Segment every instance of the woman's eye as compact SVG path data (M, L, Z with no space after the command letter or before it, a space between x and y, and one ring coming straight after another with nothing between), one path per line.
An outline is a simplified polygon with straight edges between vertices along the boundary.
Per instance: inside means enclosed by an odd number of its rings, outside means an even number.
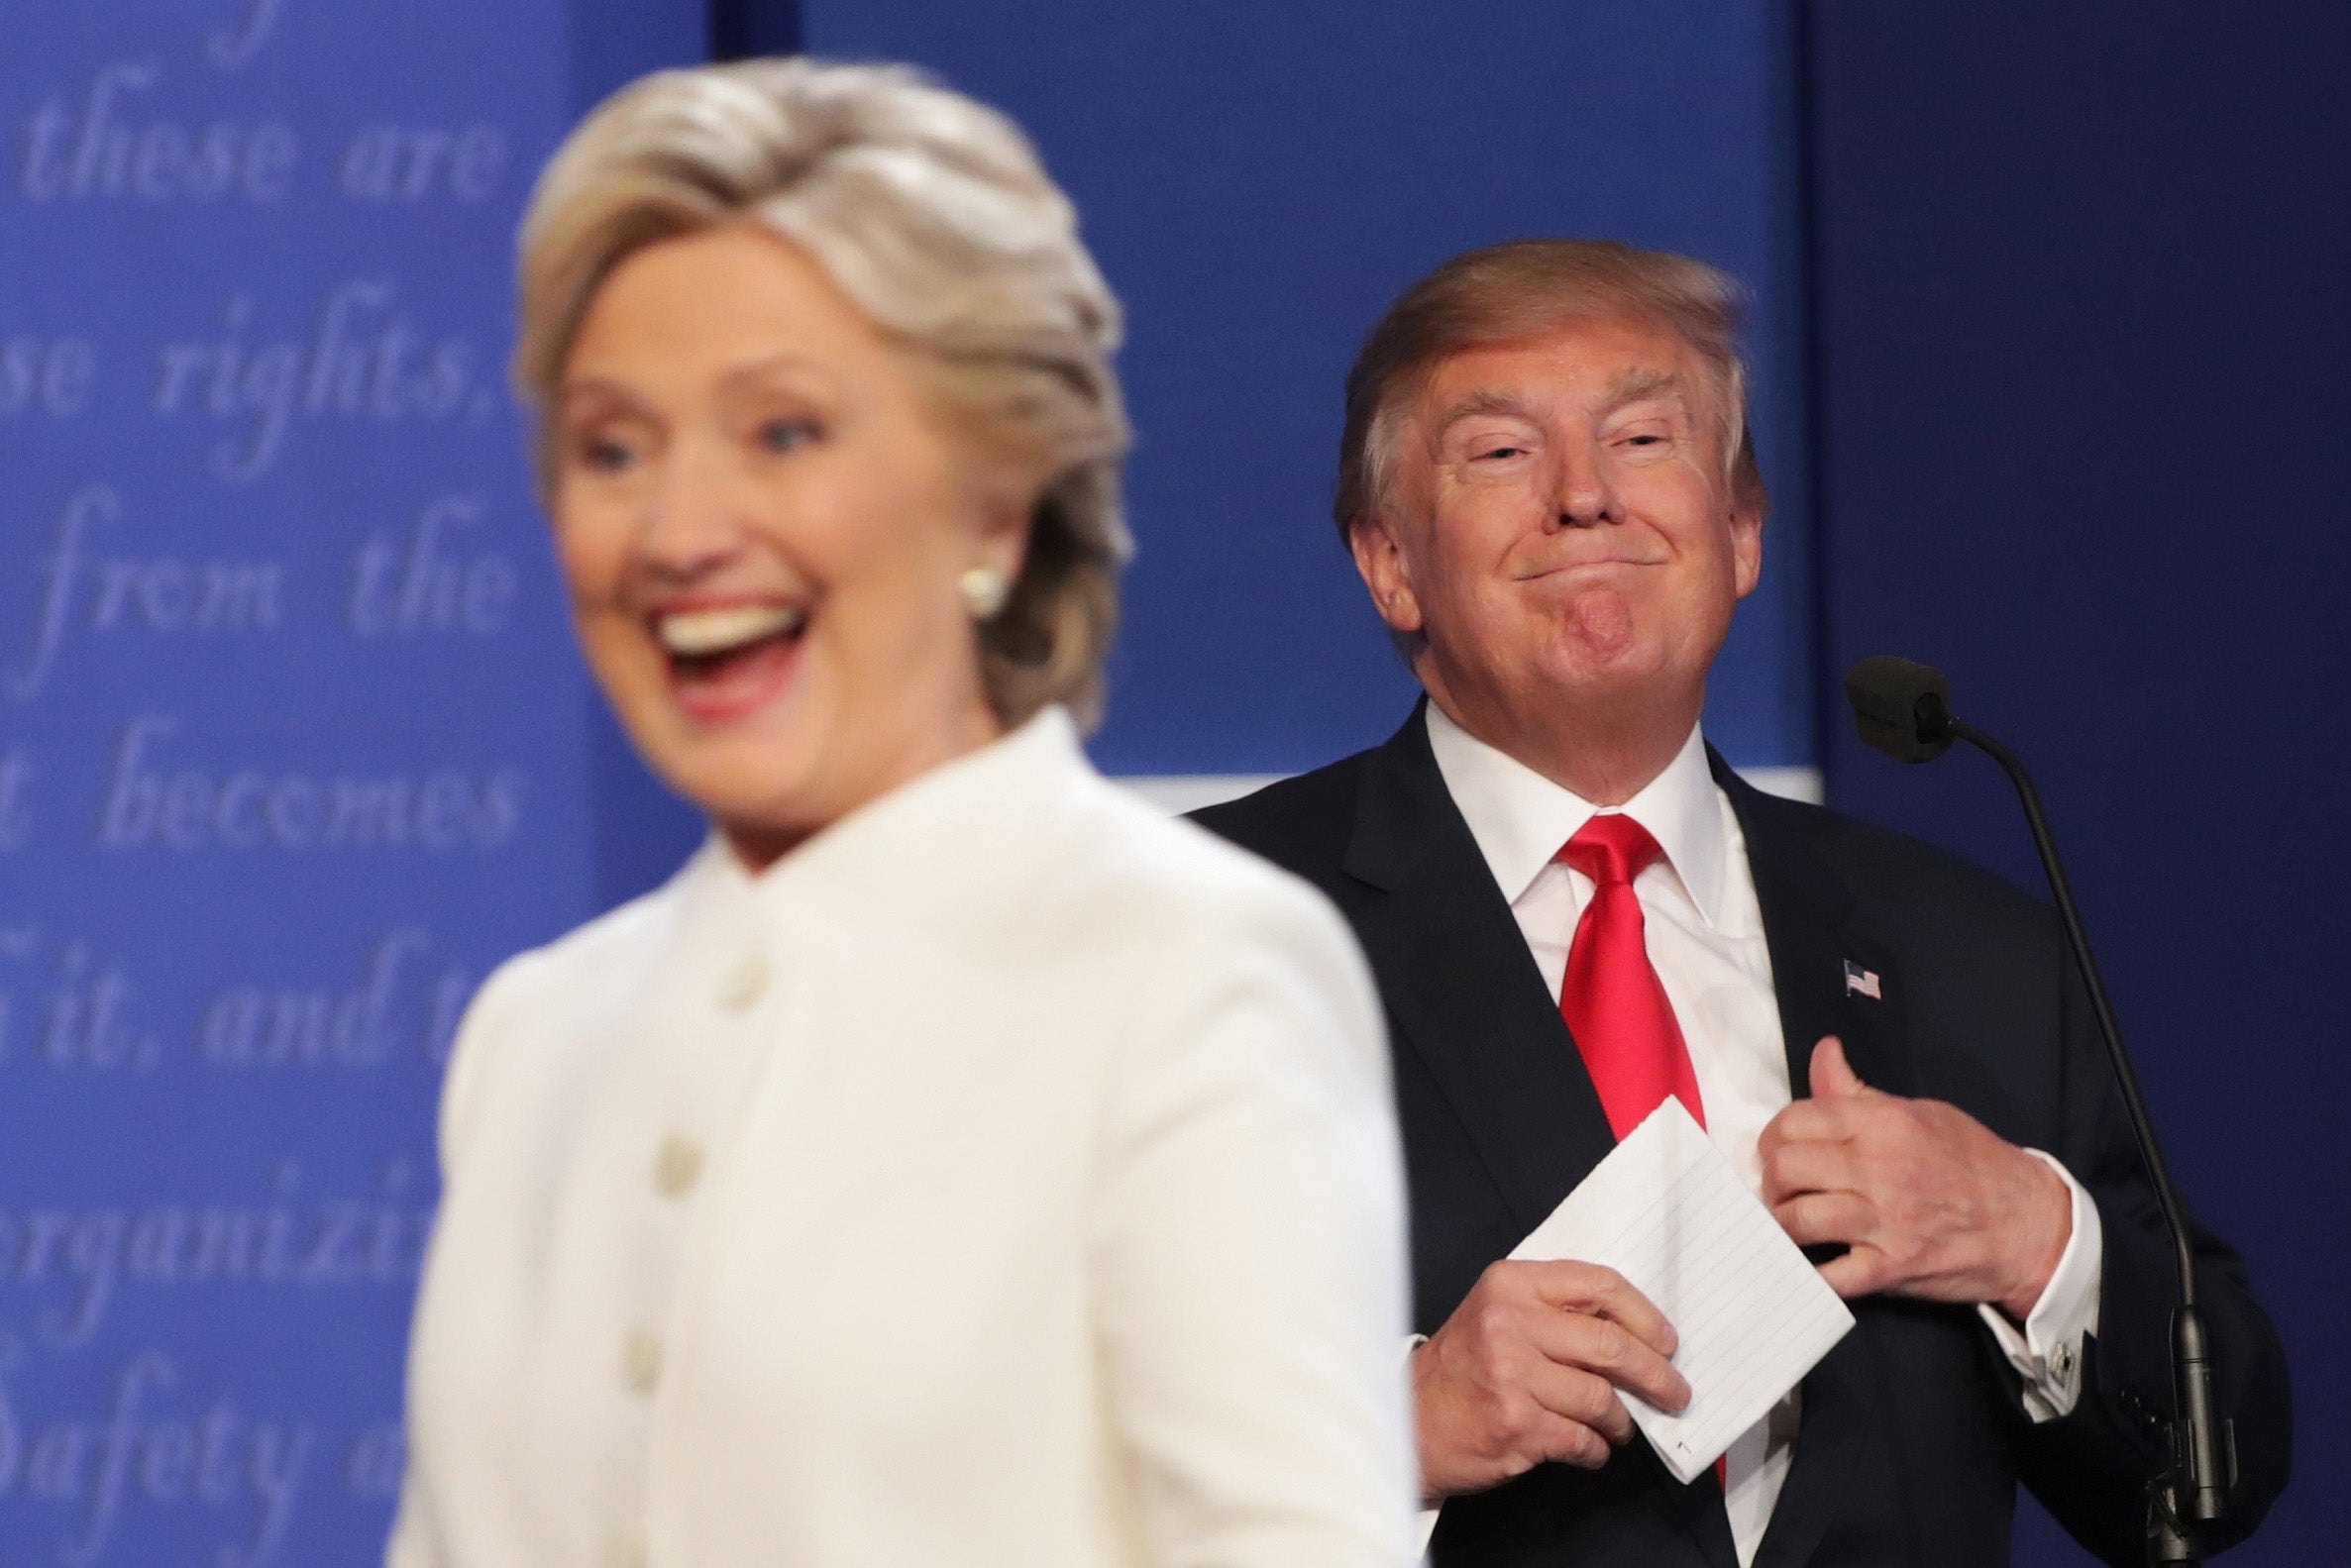
M580 459L584 466L593 470L605 472L615 472L625 470L635 459L634 449L627 443L610 437L590 436L580 442Z
M768 421L759 428L757 440L763 450L777 454L787 453L817 439L822 434L815 420L809 419Z

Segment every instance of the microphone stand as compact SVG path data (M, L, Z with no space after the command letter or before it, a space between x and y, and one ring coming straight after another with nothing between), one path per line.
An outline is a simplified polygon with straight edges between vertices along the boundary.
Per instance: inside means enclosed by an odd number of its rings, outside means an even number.
M2036 788L2017 757L1987 733L1951 715L1939 692L1921 695L1915 708L1922 738L1931 739L1936 728L1982 751L2004 770L2019 795L2072 953L2084 984L2109 1062L2175 1248L2181 1300L2172 1323L2175 1376L2172 1469L2149 1484L2148 1561L2159 1566L2201 1563L2191 1531L2220 1517L2235 1471L2233 1422L2214 1422L2209 1354L2197 1307L2192 1252L2185 1219L2067 879Z

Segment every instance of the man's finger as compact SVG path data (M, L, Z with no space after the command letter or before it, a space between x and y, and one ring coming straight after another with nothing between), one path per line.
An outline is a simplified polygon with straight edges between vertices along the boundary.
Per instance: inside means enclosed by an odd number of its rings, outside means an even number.
M1822 1038L1816 1045L1809 1064L1809 1080L1813 1098L1824 1100L1843 1098L1863 1092L1867 1087L1851 1067L1840 1038L1831 1034Z
M1587 1469L1599 1469L1606 1463L1615 1446L1605 1434L1581 1422L1546 1412L1535 1435L1537 1450L1544 1458Z
M1807 1193L1854 1192L1864 1190L1861 1167L1851 1143L1840 1141L1803 1140L1778 1143L1763 1156L1763 1197L1766 1204L1775 1206L1790 1198Z
M1548 1265L1532 1277L1539 1298L1550 1306L1615 1322L1662 1356L1670 1356L1678 1346L1677 1335L1662 1313L1617 1272L1603 1266L1580 1263Z
M1613 1320L1563 1311L1552 1318L1530 1324L1530 1341L1549 1361L1598 1375L1616 1388L1635 1393L1659 1409L1674 1412L1686 1407L1690 1394L1687 1382L1656 1348Z
M1866 1243L1875 1232L1875 1212L1868 1202L1853 1193L1806 1193L1772 1205L1772 1213L1792 1240L1799 1246Z
M1805 1142L1843 1142L1858 1135L1880 1102L1868 1091L1842 1097L1796 1099L1775 1114L1759 1139L1759 1150L1766 1155L1782 1144Z
M1850 1300L1874 1294L1885 1288L1890 1276L1884 1255L1867 1246L1856 1246L1845 1254L1820 1265L1818 1272L1840 1298Z
M1526 1392L1548 1411L1596 1430L1611 1443L1620 1446L1630 1440L1636 1428L1615 1388L1601 1374L1572 1366L1549 1362L1527 1378Z
M1540 1262L1531 1276L1539 1303L1584 1316L1597 1316L1619 1324L1661 1356L1672 1356L1682 1340L1648 1298L1632 1288L1632 1282L1600 1262Z

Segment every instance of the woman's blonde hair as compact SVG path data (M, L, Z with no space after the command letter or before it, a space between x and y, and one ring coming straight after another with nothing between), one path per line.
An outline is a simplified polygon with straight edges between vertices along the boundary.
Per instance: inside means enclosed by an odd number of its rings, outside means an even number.
M1035 498L1022 567L1001 610L978 627L983 682L998 719L1010 728L1050 703L1066 703L1088 723L1100 714L1102 669L1116 625L1118 575L1130 549L1120 500L1120 471L1129 436L1111 357L1121 334L1121 309L1077 234L1075 211L1012 121L902 66L828 64L795 57L655 72L608 98L569 138L542 174L520 230L520 329L512 372L520 395L539 415L534 454L542 494L551 501L555 443L549 417L575 339L596 289L624 259L650 245L739 222L755 225L795 243L886 334L988 459Z

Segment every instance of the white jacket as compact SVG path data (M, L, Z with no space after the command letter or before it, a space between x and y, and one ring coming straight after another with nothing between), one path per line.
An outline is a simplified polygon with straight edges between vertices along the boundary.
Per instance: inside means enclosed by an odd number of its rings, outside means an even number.
M1397 1347L1406 1334L1402 1185L1371 982L1337 915L1305 886L1126 796L1091 772L1059 710L851 815L754 879L714 840L665 888L498 970L468 1013L443 1098L444 1202L423 1285L409 1367L410 1475L388 1556L393 1568L1089 1567L1389 1568L1415 1559L1409 1412Z

